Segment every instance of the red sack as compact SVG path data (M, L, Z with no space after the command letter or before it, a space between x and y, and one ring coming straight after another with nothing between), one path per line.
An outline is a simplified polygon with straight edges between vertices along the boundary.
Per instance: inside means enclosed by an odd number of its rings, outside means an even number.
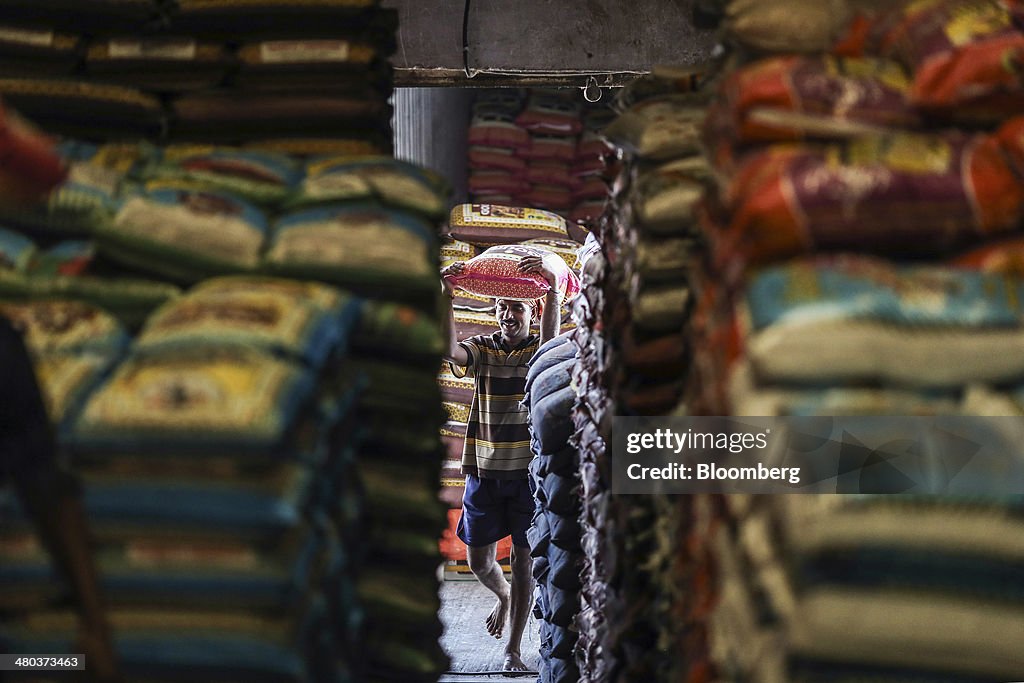
M517 154L525 159L534 160L558 160L566 162L574 161L576 154L576 138L545 135L532 135L529 146L519 150Z
M581 112L579 106L566 97L555 95L534 94L530 99L526 108L516 119L516 125L533 132L570 136L578 135L582 130Z
M470 146L468 155L469 164L472 169L493 170L500 170L519 175L526 171L526 161L519 157L515 156L511 150L496 147Z
M510 116L507 117L495 114L479 114L473 118L468 133L468 139L469 145L507 148L512 149L521 149L530 146L530 134L525 130L515 125Z
M498 298L534 301L545 296L551 287L540 275L533 273L523 273L518 270L518 265L523 256L541 256L545 263L556 275L557 288L565 301L580 293L580 283L578 278L561 257L543 249L521 245L499 245L488 249L478 256L468 261L460 274L446 276L448 280L457 287L480 295Z
M67 168L52 146L51 141L35 130L0 103L0 200L17 204L31 204L41 200L66 178Z
M472 194L503 195L510 195L519 193L527 189L528 185L524 178L506 171L473 171L470 175L468 181L468 189Z
M518 200L523 204L553 211L568 211L573 205L573 194L570 188L545 185L534 185L527 190L517 195Z
M909 97L913 105L959 120L995 121L1019 112L1024 105L1024 80L1020 77L1024 63L1024 33L1021 29L1021 4L1006 0L934 0L930 2L917 2L882 15L861 33L861 44L849 39L843 46L843 50L895 59L914 72Z
M1009 122L997 135L917 135L904 133L862 138L839 146L770 148L745 162L727 194L733 209L728 235L712 237L718 251L741 255L747 263L765 263L809 251L849 249L901 255L937 255L1016 229L1024 213L1024 192L1014 160L1013 132L1024 128L1024 119Z

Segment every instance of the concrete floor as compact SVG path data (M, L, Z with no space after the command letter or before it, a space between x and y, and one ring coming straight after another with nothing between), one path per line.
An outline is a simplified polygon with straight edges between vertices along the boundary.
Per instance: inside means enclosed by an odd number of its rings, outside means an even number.
M452 659L451 673L441 678L440 683L493 683L497 681L512 681L529 682L537 680L536 673L527 676L483 675L466 675L481 672L497 672L501 669L507 633L500 642L487 635L484 625L495 601L492 593L474 580L443 581L440 592L441 602L440 616L445 628L441 642L444 649ZM536 672L539 665L539 623L531 614L522 641L523 660L532 671Z

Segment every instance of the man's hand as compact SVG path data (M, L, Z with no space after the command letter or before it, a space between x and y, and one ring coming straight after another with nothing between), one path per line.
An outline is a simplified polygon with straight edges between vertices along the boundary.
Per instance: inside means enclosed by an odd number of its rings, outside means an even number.
M544 258L539 256L525 256L520 261L518 266L519 272L539 274L545 279L554 291L557 287L557 276L551 268L546 263Z
M465 264L464 262L455 262L445 267L440 272L445 294L450 297L454 297L454 290L453 285L446 277L450 275L458 275L464 270Z

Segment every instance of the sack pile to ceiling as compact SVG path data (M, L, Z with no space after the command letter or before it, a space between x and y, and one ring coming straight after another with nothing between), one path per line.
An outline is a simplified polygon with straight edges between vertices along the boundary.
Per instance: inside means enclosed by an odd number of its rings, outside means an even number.
M611 150L597 133L607 122L612 113L606 109L581 105L574 90L570 96L555 90L534 90L526 92L507 90L481 94L476 99L468 135L469 191L472 202L536 207L554 212L568 219L569 236L582 242L594 221L599 217L609 196L607 181L615 175L617 164Z
M716 561L720 574L721 594L710 620L713 649L722 680L797 681L835 681L855 675L862 680L951 680L996 681L1014 677L1022 665L1022 637L1016 625L1023 615L1018 581L1022 560L1019 550L1024 533L1017 508L905 496L784 495L780 496L728 496L729 523L721 525L715 536Z
M528 534L533 562L533 575L536 583L534 615L540 620L540 683L574 683L580 678L573 651L578 635L578 624L574 623L580 607L580 573L583 561L580 522L581 504L579 490L579 453L568 441L574 429L571 412L577 395L571 381L578 348L571 341L571 331L551 340L541 347L530 362L524 401L530 408L531 449L534 454L530 469L537 506Z
M125 2L102 0L25 2L18 0L5 7L0 44L0 63L5 64L0 96L30 119L53 132L96 139L152 139L247 144L299 153L389 153L391 73L387 60L394 49L397 12L379 8L377 0L318 0L301 4L284 0L132 0Z
M360 382L341 366L359 310L357 299L327 285L287 280L228 277L209 280L157 310L132 341L113 317L88 303L58 300L1 304L0 311L24 332L62 450L82 479L85 504L96 545L95 557L122 670L130 677L185 681L256 677L295 681L333 680L354 664L362 608L353 601L358 531L338 508L361 505L351 471L356 439L336 437L350 434ZM72 648L78 620L67 608L51 562L10 490L2 500L5 519L2 568L3 640L19 651Z
M543 296L547 284L541 284L538 276L518 277L513 267L522 256L535 255L563 261L552 263L553 268L560 273L562 300L560 331L564 333L576 328L569 309L569 299L579 292L577 253L581 245L569 238L566 220L555 213L538 209L492 205L465 204L454 207L450 213L448 242L441 247L441 265L474 261L465 276L454 281L454 334L459 341L480 334L490 335L498 331L494 303L496 295L520 299ZM448 452L442 484L443 497L452 509L461 508L465 477L461 473L462 451L474 388L473 378L456 378L445 361L436 376L449 421L440 430ZM453 545L450 560L465 560L461 546ZM450 528L453 533L458 518L457 514L450 518ZM539 333L539 320L535 320L532 332Z
M701 611L709 600L707 555L696 529L711 517L702 498L677 499L660 495L616 496L611 491L611 420L613 415L658 415L684 409L680 405L690 364L689 323L693 263L701 251L694 216L710 174L699 144L706 97L692 91L700 81L690 69L661 68L627 88L618 99L619 116L601 134L621 151L625 167L614 183L615 193L588 246L582 269L583 294L574 305L579 361L572 380L579 397L573 411L575 431L572 442L580 452L584 565L577 657L582 681L641 680L700 680L709 673Z
M865 3L774 3L773 41L762 42L764 4L721 2L724 33L739 49L721 80L704 133L719 185L700 222L710 248L697 308L695 380L688 393L690 409L708 415L1021 415L1024 356L1020 351L1021 228L1024 224L1022 84L1014 66L1024 54L1024 25L1019 2L928 0L862 9ZM1000 680L1021 669L1018 598L1005 577L1019 570L1020 558L1005 552L1021 532L1012 525L1023 464L1012 445L1001 462L968 473L947 461L925 491L908 479L906 490L921 496L833 496L729 497L729 520L714 538L721 597L712 615L712 649L721 680ZM809 42L787 42L797 31Z
M280 505L298 531L285 538L279 554L263 562L263 544L218 561L228 573L211 591L231 594L249 586L234 565L276 572L258 586L277 589L291 610L288 622L237 622L250 632L271 634L285 659L272 661L238 650L248 670L210 669L218 680L282 675L281 680L352 680L435 681L448 662L438 643L436 564L444 510L435 497L444 450L436 432L444 420L435 376L442 348L437 329L438 228L448 209L445 184L433 174L382 155L390 149L390 68L396 13L368 0L144 2L140 0L6 3L4 17L18 30L0 32L0 59L47 51L43 35L80 34L78 47L49 60L64 69L58 83L29 75L2 79L0 96L50 133L81 135L60 143L69 178L41 205L29 208L0 203L0 216L15 235L1 247L17 257L0 265L0 293L19 302L70 298L106 309L134 332L179 302L190 320L192 294L220 275L317 281L359 296L351 349L337 378L365 387L358 400L318 399L311 419L358 415L327 431L329 446L341 455L309 485L256 468L243 493L328 496L334 531L326 535ZM247 353L178 362L132 351L131 370L158 384L180 374L185 388L151 392L155 408L203 397L214 413L267 422L247 429L246 448L266 429L306 441L313 436L304 412L279 414L297 401L305 412L314 405L303 373L261 370L263 358ZM302 341L315 331L296 317L320 299L307 291L283 320L260 309L214 307L242 331L255 331L278 320ZM95 450L98 455L135 455L136 444L111 427ZM143 502L122 495L118 515L140 525L148 512ZM324 599L304 602L305 593L283 591L308 576ZM196 440L225 437L214 423L190 426ZM176 670L139 677L197 680ZM157 661L150 651L133 651L136 662ZM349 397L348 386L331 381L326 388ZM184 632L205 620L182 617ZM194 649L228 653L229 645ZM125 620L123 633L131 633L137 621ZM229 468L221 477L236 484ZM188 550L171 558L184 563Z

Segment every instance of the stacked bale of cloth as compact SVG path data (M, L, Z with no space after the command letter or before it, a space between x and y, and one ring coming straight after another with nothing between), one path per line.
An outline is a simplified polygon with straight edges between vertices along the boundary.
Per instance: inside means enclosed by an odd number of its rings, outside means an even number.
M621 114L602 134L620 150L625 162L610 206L600 224L593 255L583 267L584 295L575 310L581 330L577 333L582 360L574 382L580 396L575 415L584 486L584 542L588 557L580 619L594 635L582 640L579 653L582 680L700 680L709 673L702 614L708 599L708 556L699 530L712 516L705 499L693 496L680 500L664 496L614 496L610 489L610 455L608 448L612 415L652 415L685 414L684 390L692 362L688 343L695 261L701 257L701 243L696 228L696 212L711 174L700 152L700 127L705 111L706 96L691 92L699 81L690 70L662 68L625 91L619 99Z
M712 250L698 314L707 332L694 342L699 358L690 404L710 414L769 415L1018 415L1024 355L1018 353L1021 229L1024 212L1020 106L1024 91L1002 66L1024 48L1019 7L1014 3L940 0L888 7L852 17L863 3L839 3L827 22L843 19L800 55L764 53L792 47L743 44L736 21L753 8L727 2L726 32L745 49L723 79L705 133L721 185L701 224ZM970 475L967 493L957 472L947 469L945 495L839 498L803 496L741 504L715 548L722 573L713 647L724 680L997 680L1020 668L1019 645L1006 629L1019 609L997 575L1016 561L1000 548L1017 530L981 531L981 519L1002 520L1015 513L1006 489L1020 464L1012 456L999 467ZM986 589L977 589L975 572L995 571ZM766 611L743 614L754 603L769 606ZM729 630L746 635L741 648ZM971 636L955 631L970 622Z
M131 678L190 681L254 678L287 681L330 681L349 675L360 615L353 601L352 531L337 512L341 498L354 505L351 474L353 419L358 383L341 368L358 312L357 299L322 284L265 278L229 277L206 281L153 314L125 353L125 333L111 316L82 302L37 302L7 305L4 312L19 324L44 371L39 372L60 443L84 481L84 499L96 545L96 560L122 671ZM3 500L4 516L13 522L4 528L4 646L12 651L72 651L77 619L60 598L49 557L39 546L12 496ZM82 361L104 357L98 378ZM63 367L53 368L55 354L64 354Z
M577 361L577 347L570 339L572 331L555 337L539 349L530 363L524 402L530 406L531 449L534 454L530 469L537 506L532 525L528 531L536 590L535 616L540 620L540 683L574 683L580 677L573 652L578 634L575 619L579 611L580 573L583 561L580 525L581 502L579 492L579 453L568 441L574 429L571 412L576 400L576 392L570 381Z
M0 82L0 95L27 117L50 131L93 139L152 139L242 144L298 153L387 153L391 147L389 98L393 77L387 61L395 47L396 11L380 9L377 0L320 0L298 4L286 0L208 1L145 0L21 3L5 9L0 61L9 66Z
M522 245L543 250L557 255L576 273L578 243L569 238L566 220L555 213L542 210L494 205L477 205L465 204L452 209L449 221L449 241L441 248L441 266L467 261L483 252L486 248L498 245ZM440 433L447 449L447 460L442 481L442 496L450 508L449 521L450 551L446 555L452 562L465 560L464 551L455 541L454 531L462 504L464 478L461 474L462 451L474 388L474 379L454 376L448 363L442 363L437 379L447 417ZM494 299L457 288L453 301L455 337L460 340L479 334L492 334L497 331ZM567 301L563 301L561 331L567 332L575 328ZM534 332L539 331L539 321L535 321Z
M523 93L516 91L486 92L477 97L468 134L469 184L470 200L477 203L529 206L554 212L569 219L570 236L582 242L590 225L600 214L609 193L606 181L615 171L607 167L612 150L595 134L611 116L607 109L581 106L576 97L553 90L534 89Z

